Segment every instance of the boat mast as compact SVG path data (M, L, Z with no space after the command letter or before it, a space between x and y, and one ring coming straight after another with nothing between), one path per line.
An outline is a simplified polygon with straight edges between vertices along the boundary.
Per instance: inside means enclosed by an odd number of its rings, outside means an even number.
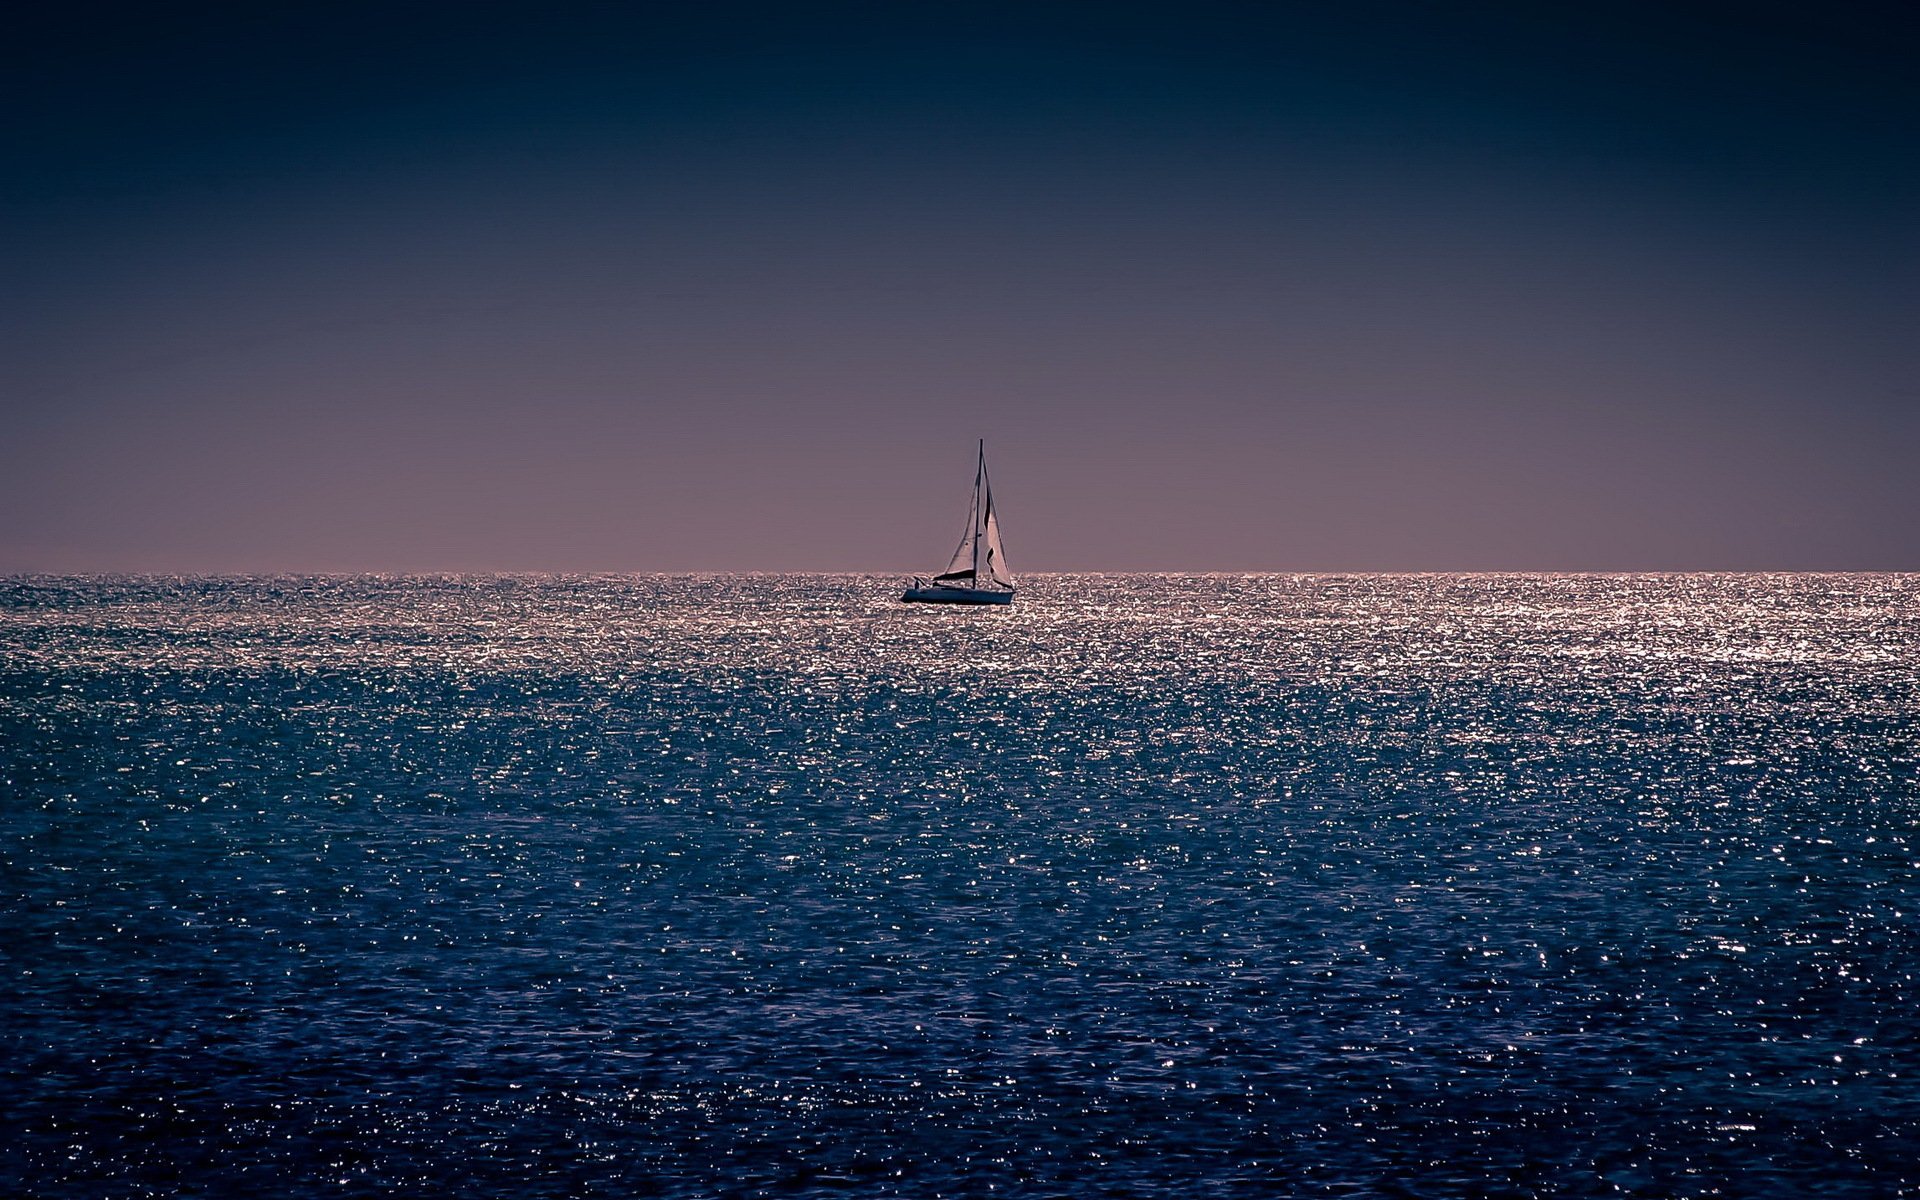
M984 463L984 438L979 441L979 454L977 465L974 504L973 554L972 561L974 586L979 587L979 543L984 520L981 502L982 484L985 478Z

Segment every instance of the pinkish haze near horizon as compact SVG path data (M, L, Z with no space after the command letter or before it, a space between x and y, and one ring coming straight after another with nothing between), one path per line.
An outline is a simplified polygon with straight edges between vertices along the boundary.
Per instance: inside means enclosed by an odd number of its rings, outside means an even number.
M1860 10L1619 9L1600 16L1366 5L1354 12L1189 6L922 8L900 13L560 9L537 16L301 9L239 23L217 14L114 31L49 17L10 51L9 287L0 307L7 435L0 447L0 572L933 570L964 517L975 438L985 437L1014 570L1920 570L1920 403L1916 403L1916 99L1908 35Z

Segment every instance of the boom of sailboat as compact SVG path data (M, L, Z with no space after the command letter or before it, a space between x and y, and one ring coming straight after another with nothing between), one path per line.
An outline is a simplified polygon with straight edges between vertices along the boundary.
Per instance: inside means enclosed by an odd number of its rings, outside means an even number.
M984 456L984 443L981 439L968 526L946 569L928 581L917 576L901 597L904 602L967 604L1012 604L1016 587L1006 564Z

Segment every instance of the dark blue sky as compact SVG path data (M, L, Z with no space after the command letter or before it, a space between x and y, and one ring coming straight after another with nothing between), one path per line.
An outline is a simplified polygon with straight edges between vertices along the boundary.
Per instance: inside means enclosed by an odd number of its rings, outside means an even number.
M1164 5L608 6L71 9L17 26L5 41L5 182L0 570L932 569L963 519L973 438L987 436L1015 569L1920 569L1920 414L1914 345L1920 253L1920 50L1893 6L1673 6Z

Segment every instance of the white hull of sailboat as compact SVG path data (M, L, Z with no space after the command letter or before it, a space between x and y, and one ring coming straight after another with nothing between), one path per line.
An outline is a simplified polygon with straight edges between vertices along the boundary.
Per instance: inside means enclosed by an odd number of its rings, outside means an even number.
M1015 593L1010 589L981 589L937 586L933 587L910 587L900 598L904 602L941 603L983 605L1011 605Z

